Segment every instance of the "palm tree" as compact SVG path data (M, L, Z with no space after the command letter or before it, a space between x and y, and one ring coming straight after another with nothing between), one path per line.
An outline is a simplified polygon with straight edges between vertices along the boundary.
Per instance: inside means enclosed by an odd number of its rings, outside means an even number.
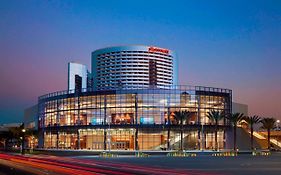
M245 117L245 121L249 124L247 125L250 125L251 135L251 147L252 151L254 149L253 142L253 125L259 123L261 119L259 116L253 115L255 116L249 116Z
M221 112L212 110L212 111L207 113L207 117L215 124L215 150L218 150L217 136L219 121L223 119L224 118L224 114Z
M174 116L178 123L180 122L181 129L180 138L181 136L180 145L180 150L183 150L183 122L184 120L188 120L189 118L190 116L191 118L191 112L184 110L186 111L178 111L174 112Z
M276 119L272 118L263 118L260 122L262 123L262 127L260 128L268 130L267 131L268 149L270 149L270 134L271 128L272 130L275 126Z
M242 113L235 113L233 114L232 114L227 117L232 125L233 127L233 150L236 151L237 149L237 145L236 141L237 137L236 139L237 132L236 129L237 131L237 126L239 122L243 119L244 119L244 114Z

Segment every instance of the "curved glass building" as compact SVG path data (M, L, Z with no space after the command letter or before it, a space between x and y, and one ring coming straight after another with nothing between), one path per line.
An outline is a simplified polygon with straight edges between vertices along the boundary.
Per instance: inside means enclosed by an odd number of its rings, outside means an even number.
M131 89L96 91L90 91L78 93L69 93L69 91L58 92L46 95L39 98L39 129L41 132L42 147L47 148L63 149L112 150L164 150L179 149L180 139L180 122L175 116L175 111L187 111L191 112L191 117L183 122L183 149L214 149L215 144L214 139L214 126L206 116L208 111L215 110L222 111L226 113L231 113L231 98L232 94L231 90L205 87L177 86L170 89ZM227 126L226 121L221 121L218 134L218 144L219 148L224 148L225 143L225 130Z
M102 49L97 50L92 53L92 70L94 85L94 89L98 90L111 89L120 89L129 87L132 88L140 88L148 87L167 88L173 85L177 85L178 77L177 59L176 54L172 51L167 49L151 46L133 45L131 46L124 46L110 47Z
M92 53L92 74L93 85L89 88L63 91L51 93L38 98L39 147L46 149L70 149L93 150L176 150L211 149L215 149L215 134L217 129L218 147L221 149L226 147L226 129L230 127L226 120L222 120L217 128L207 117L207 113L213 110L223 112L227 114L231 113L232 103L232 91L228 89L215 88L198 86L177 86L177 61L175 53L170 50L156 47L142 46L124 46L120 47L113 47L97 50ZM181 119L176 114L180 111L189 111L189 117Z

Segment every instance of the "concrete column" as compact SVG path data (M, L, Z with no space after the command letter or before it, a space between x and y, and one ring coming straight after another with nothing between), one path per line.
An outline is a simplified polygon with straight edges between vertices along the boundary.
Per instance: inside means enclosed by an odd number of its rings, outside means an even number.
M168 107L168 125L167 140L167 150L168 150L172 149L170 147L170 132L171 128L170 124L171 126L170 115L170 107Z
M41 128L41 130L39 130L38 139L38 147L40 148L44 148L44 132Z
M226 149L226 131L224 129L223 134L223 149Z
M206 149L206 134L208 133L204 132L204 143L203 147L204 145L203 149Z
M104 129L104 152L106 150L107 136L106 129Z
M134 121L135 119L134 124L137 125L138 123L138 96L136 92L135 95L135 117Z
M59 126L59 104L57 99L57 107L56 120L56 126Z
M107 127L106 114L107 113L106 110L107 101L106 96L105 94L104 101L104 119L103 123L104 127L104 150L108 149L107 148L107 130L106 125Z
M80 133L78 128L77 133L77 145L78 143L77 148L78 149L80 149Z
M59 149L59 133L58 129L59 125L59 104L57 99L57 107L56 122L56 127L55 125L57 132L57 136L56 141L57 139L56 144L56 148Z
M139 94L135 93L135 117L134 121L135 127L135 150L139 150L138 139L138 95Z
M78 97L78 126L82 125L81 124L80 117L80 97L78 95L77 99Z
M201 133L199 129L197 134L198 136L197 142L198 146L199 151L202 147L201 142Z
M56 148L59 149L59 131L57 131L56 145Z
M135 150L139 150L138 139L138 128L136 128L135 133Z

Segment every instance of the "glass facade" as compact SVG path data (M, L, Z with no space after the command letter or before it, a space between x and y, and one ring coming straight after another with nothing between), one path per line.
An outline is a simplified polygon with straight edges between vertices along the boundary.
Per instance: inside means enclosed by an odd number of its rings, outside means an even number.
M183 149L187 150L192 149L214 149L215 145L215 129L214 125L207 117L207 113L212 110L216 110L226 113L231 113L232 91L227 89L214 88L194 86L176 86L170 89L130 89L99 91L86 90L82 92L74 93L67 91L58 92L39 97L39 129L40 133L41 147L52 149L76 149L99 150L174 150L180 149L180 133L183 132ZM219 122L218 143L219 148L225 148L225 130L229 124L225 119ZM175 117L175 111L190 111L191 115L188 119L183 121L183 126L181 126Z

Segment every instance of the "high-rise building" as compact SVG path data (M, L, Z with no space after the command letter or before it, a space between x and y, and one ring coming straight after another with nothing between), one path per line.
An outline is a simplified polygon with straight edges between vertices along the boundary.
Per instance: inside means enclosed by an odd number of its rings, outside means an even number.
M87 73L87 89L92 89L93 87L93 80L92 75L88 70Z
M92 53L92 72L94 84L94 89L98 90L117 89L128 89L145 88L152 87L164 89L170 88L172 86L177 84L178 78L177 58L175 52L168 49L150 46L136 45L130 46L122 46L110 47L97 50Z
M248 116L248 105L247 104L243 104L234 102L232 102L232 113L242 113L246 116Z
M69 62L68 65L68 90L82 91L80 90L82 89L87 88L87 69L85 65L73 62Z

